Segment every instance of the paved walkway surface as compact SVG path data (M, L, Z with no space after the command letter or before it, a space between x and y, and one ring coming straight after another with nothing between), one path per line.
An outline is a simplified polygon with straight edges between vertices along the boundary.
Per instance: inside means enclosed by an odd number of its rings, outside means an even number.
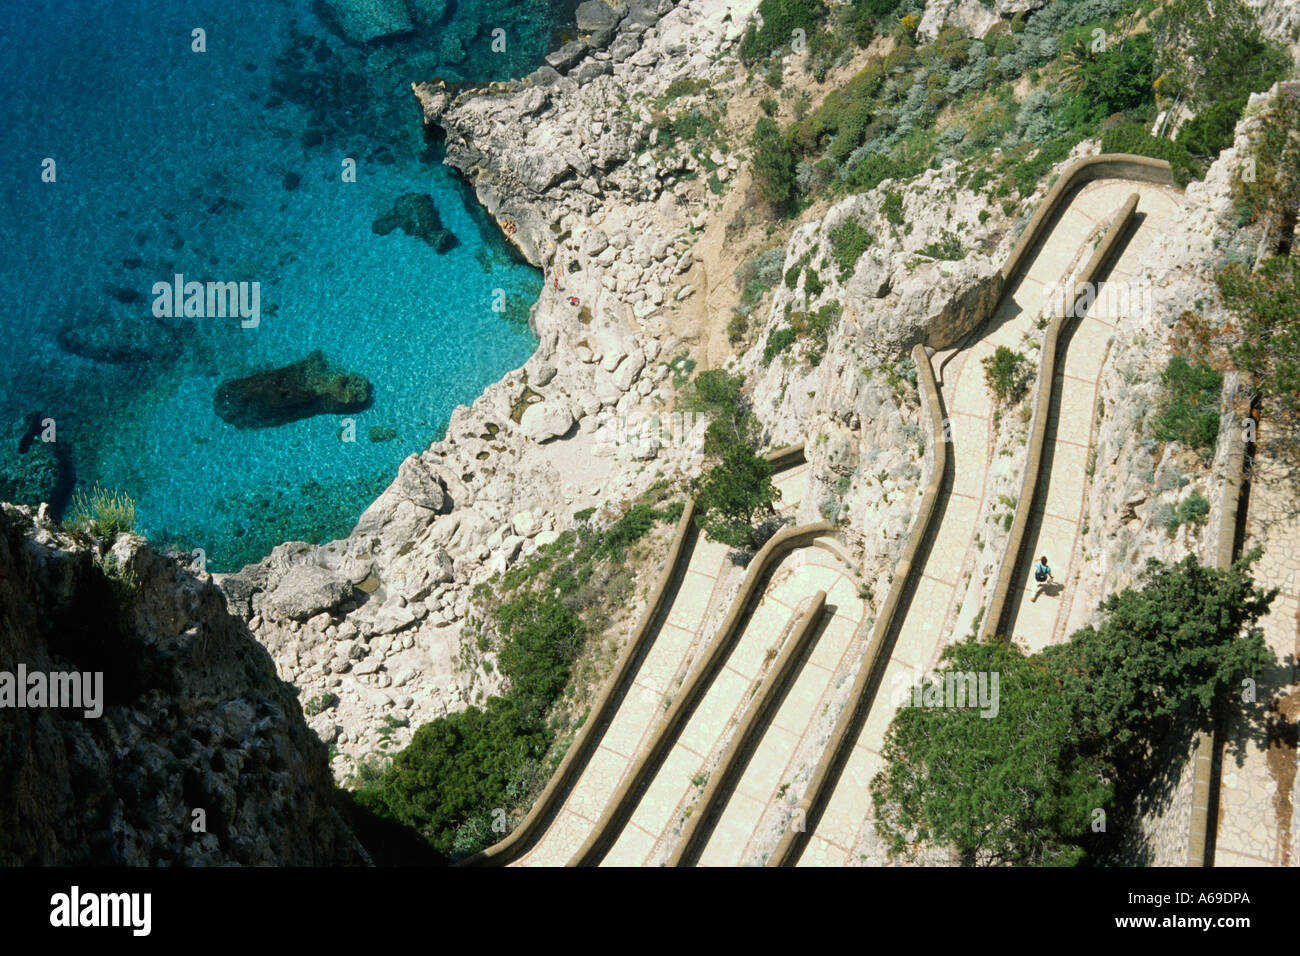
M1096 426L1096 405L1099 377L1125 301L1136 290L1143 261L1153 240L1169 228L1180 207L1182 193L1171 187L1123 182L1102 185L1088 196L1104 226L1133 192L1139 193L1138 214L1142 218L1099 289L1096 300L1083 317L1066 323L1059 344L1041 473L1039 497L1025 536L1029 544L1017 568L1014 588L1007 601L1007 619L1003 629L1031 652L1066 640L1095 610L1088 602L1073 602L1079 570L1077 559L1088 482L1087 464ZM1033 561L1046 554L1055 580L1041 591L1032 576Z
M941 389L951 438L952 490L942 498L938 532L896 640L882 680L862 730L823 813L797 864L801 866L840 866L866 857L875 841L869 783L883 767L881 753L887 728L910 687L936 666L945 645L968 634L979 605L980 582L970 582L981 516L999 505L989 499L988 464L993 453L993 404L980 363L1001 345L1023 352L1025 335L1042 338L1035 322L1043 312L1049 288L1062 282L1080 254L1084 239L1111 216L1133 189L1130 183L1102 180L1079 189L1013 285L983 335L956 354L942 353L931 359L936 369L942 367Z
M714 634L706 625L730 604L732 588L719 583L725 580L734 586L740 578L726 574L729 547L709 541L702 534L697 538L681 583L663 623L639 669L636 678L584 770L542 838L513 865L564 866L584 842L665 708L664 699L676 690L689 667ZM781 508L797 508L807 481L809 466L805 463L780 473L775 482L782 492Z
M779 564L719 673L696 708L602 865L654 865L666 862L677 842L681 830L747 709L755 703L754 693L767 675L813 595L824 589L835 612L829 625L818 635L815 647L727 805L699 861L704 865L737 862L768 801L774 798L779 783L770 778L783 772L802 732L811 721L865 611L850 570L835 556L819 547L805 547L792 552Z
M1300 717L1300 591L1300 517L1293 483L1281 473L1281 468L1261 453L1257 458L1247 516L1245 551L1259 544L1265 552L1253 571L1259 584L1281 589L1262 625L1267 644L1277 660L1276 666L1258 678L1257 703L1236 708L1224 731L1214 866L1300 866L1300 828L1296 730ZM1268 439L1267 417L1260 426L1261 447Z

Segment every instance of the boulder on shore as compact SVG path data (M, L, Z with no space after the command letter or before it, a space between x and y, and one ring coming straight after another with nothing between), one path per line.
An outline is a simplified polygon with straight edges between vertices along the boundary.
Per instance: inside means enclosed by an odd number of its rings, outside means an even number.
M321 567L308 565L299 565L291 568L282 576L267 600L273 609L283 617L298 620L305 620L318 614L333 611L352 594L352 585L340 575Z
M362 375L345 370L329 362L319 350L290 365L223 382L218 386L214 398L214 409L221 418L238 428L245 429L277 426L317 414L361 411L371 403L371 383Z
M430 195L412 192L401 195L389 211L372 222L372 231L379 235L386 235L398 229L427 243L438 253L443 253L459 245L459 241L451 231L443 227L438 212Z

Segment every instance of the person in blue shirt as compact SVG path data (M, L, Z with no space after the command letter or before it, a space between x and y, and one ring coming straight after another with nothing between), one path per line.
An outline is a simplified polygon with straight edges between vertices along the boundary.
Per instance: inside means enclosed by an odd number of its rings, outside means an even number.
M1036 601L1038 595L1046 589L1049 581L1054 582L1054 577L1049 566L1047 557L1044 554L1033 567L1034 578L1037 583L1037 587L1030 601Z

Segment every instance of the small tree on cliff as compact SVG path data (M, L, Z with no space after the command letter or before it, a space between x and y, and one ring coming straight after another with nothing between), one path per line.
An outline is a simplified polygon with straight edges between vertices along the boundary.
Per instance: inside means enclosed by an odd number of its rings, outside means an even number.
M750 548L756 544L755 521L761 515L772 513L774 504L780 493L771 480L772 466L767 460L756 454L747 444L737 441L728 445L721 455L721 460L703 476L695 481L693 488L697 507L696 523L710 539L738 548Z

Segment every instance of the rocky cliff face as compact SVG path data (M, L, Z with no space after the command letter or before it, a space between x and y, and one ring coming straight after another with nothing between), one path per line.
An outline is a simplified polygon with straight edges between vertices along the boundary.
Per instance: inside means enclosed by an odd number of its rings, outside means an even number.
M6 706L0 713L0 864L81 865L325 865L366 863L366 855L336 812L325 748L304 723L293 688L277 680L270 657L241 623L228 614L219 588L152 551L141 539L122 535L109 552L56 531L45 514L5 504L0 507L0 674L103 673L101 715L87 717L85 708L61 709Z

